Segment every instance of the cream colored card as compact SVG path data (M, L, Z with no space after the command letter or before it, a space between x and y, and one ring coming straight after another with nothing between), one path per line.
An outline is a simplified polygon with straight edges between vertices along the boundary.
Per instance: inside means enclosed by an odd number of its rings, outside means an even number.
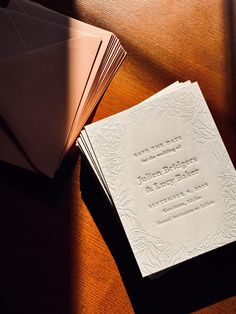
M115 115L85 127L86 132L105 181L122 223L141 272L145 276L158 272L186 260L236 240L236 180L235 171L198 85L198 83L184 85L165 93L158 97Z
M82 130L80 136L77 140L77 145L89 161L90 164L105 192L105 193L109 198L110 200L109 193L109 189L107 185L101 169L94 152L86 132L85 130ZM155 99L161 96L165 93L169 93L169 92L181 87L184 85L186 86L192 83L189 81L184 82L184 83L176 81L167 87L163 89L154 95L145 100L138 105L140 105Z

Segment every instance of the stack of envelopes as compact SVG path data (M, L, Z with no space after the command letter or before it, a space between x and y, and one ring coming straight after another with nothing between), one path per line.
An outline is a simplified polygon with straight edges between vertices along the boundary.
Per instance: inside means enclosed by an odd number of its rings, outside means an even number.
M40 172L52 177L97 103L101 97L124 58L126 53L115 35L110 32L90 25L58 13L33 2L25 0L11 0L6 8L0 8L0 38L2 43L0 51L0 113L1 117L0 134L0 159L7 162L32 170Z

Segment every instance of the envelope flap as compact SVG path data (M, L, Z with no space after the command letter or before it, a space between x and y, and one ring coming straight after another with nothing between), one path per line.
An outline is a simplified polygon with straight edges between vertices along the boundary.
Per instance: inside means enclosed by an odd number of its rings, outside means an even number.
M24 154L21 149L12 138L12 136L6 132L6 131L3 127L0 120L0 139L1 147L5 149L0 149L0 160L9 163L20 166L21 167L32 171L36 171L35 170L27 158Z
M64 146L87 81L100 44L96 38L92 37L82 37L69 40L62 43L28 53L0 63L0 110L3 117L15 135L34 165L40 170L49 176L53 176L61 153Z
M0 59L8 58L19 54L37 49L51 45L73 38L74 38L86 35L82 32L44 20L19 13L11 10L5 9L0 9L0 40L5 44L1 46L0 55Z
M72 18L50 9L32 1L24 0L10 0L8 6L9 9L24 13L31 16L35 16L49 21L69 27L74 28L78 30L94 34L95 35L102 36L104 41L108 43L112 35L112 33L108 31Z

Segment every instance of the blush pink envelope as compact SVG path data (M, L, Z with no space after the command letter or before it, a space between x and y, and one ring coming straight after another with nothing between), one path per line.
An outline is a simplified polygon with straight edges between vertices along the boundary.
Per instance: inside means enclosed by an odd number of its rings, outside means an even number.
M121 45L115 35L110 32L88 24L66 16L42 6L34 2L26 0L11 0L9 3L8 8L36 17L43 19L81 31L101 37L102 39L101 45L88 80L86 87L81 100L71 129L66 144L62 153L61 158L64 156L77 137L79 132L88 118L92 111L104 92L126 55L126 53Z
M0 9L0 38L3 43L0 52L0 114L10 129L10 133L2 126L0 130L0 159L30 169L36 169L49 176L53 176L60 160L62 149L66 144L69 133L72 127L79 103L82 97L101 44L101 37L92 35L73 29L6 9ZM11 132L16 138L13 141Z

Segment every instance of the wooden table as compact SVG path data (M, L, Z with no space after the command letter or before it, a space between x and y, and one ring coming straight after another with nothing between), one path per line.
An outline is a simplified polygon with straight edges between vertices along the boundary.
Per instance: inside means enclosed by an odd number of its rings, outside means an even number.
M119 222L106 201L89 170L76 149L73 148L55 178L51 180L2 163L0 167L0 242L1 246L0 271L0 313L96 313L147 313L236 313L236 245L232 244L177 266L158 279L142 279ZM91 120L97 120L133 106L176 80L184 80L198 81L209 105L211 111L234 164L236 160L235 115L236 67L236 1L226 0L175 0L144 1L126 0L112 1L104 0L70 1L42 0L41 3L87 22L112 31L119 37L129 54L104 96Z

